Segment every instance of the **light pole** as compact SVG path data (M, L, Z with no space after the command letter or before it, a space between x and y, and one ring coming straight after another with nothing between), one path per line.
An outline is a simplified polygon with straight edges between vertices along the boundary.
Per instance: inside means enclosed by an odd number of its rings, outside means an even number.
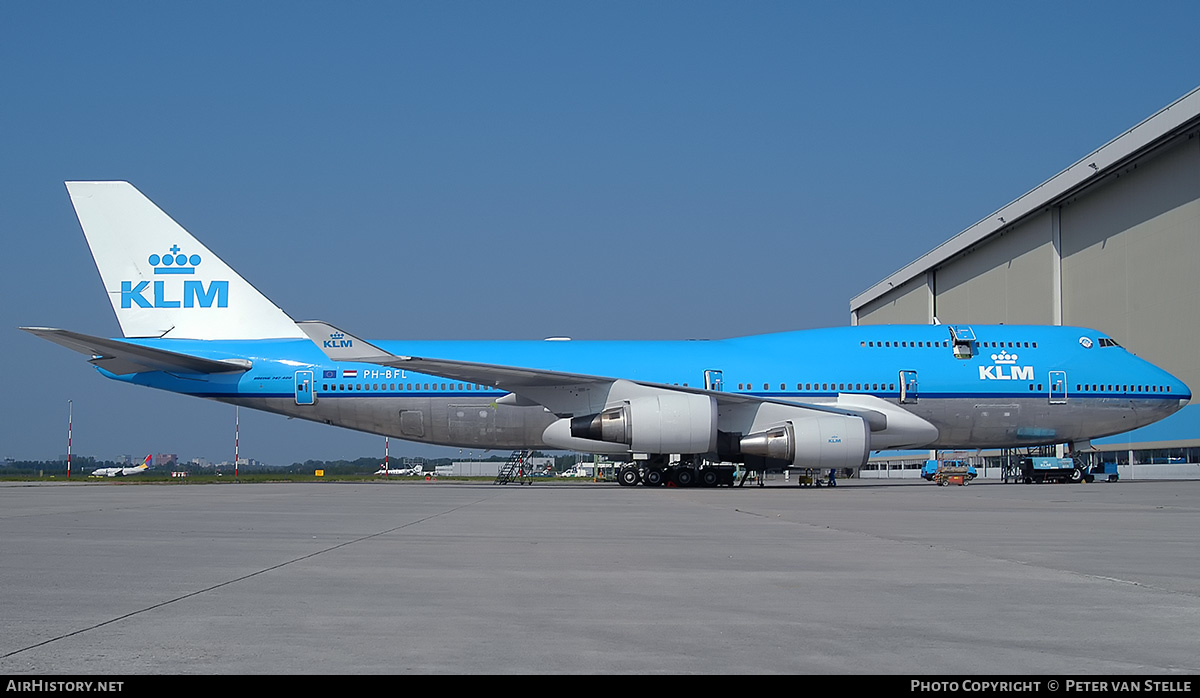
M68 400L69 415L68 418L68 438L67 461L67 479L69 480L71 476L72 439L73 406L73 400Z

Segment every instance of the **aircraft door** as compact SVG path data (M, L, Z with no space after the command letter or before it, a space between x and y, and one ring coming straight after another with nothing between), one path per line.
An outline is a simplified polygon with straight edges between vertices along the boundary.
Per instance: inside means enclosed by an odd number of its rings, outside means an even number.
M900 404L916 404L918 401L918 391L917 372L914 370L904 370L900 372Z
M705 389L718 392L723 391L723 372L720 370L707 370L704 372L705 384Z
M313 371L297 371L295 374L295 402L299 405L311 405L315 403L315 398L313 386Z
M1049 371L1049 404L1066 404L1068 396L1065 371Z

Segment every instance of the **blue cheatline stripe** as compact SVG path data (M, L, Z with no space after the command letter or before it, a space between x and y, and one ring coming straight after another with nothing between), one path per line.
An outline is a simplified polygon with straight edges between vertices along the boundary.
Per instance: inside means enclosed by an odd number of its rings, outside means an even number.
M486 398L493 399L508 394L502 391L488 392L469 392L431 391L413 392L357 390L353 391L326 391L316 390L313 395L322 399L362 398L366 397L411 398ZM918 393L915 399L917 404L922 400L1036 399L1050 399L1045 391L1029 393ZM1060 398L1073 402L1098 399L1161 400L1177 401L1181 397L1165 393L1133 394L1076 393ZM183 393L191 396L209 398L218 397L291 398L295 396L295 392L206 391ZM732 395L770 399L836 398L839 392L805 393L793 393L731 392ZM873 393L857 391L840 391L842 395L867 395L883 399L898 399L898 393Z

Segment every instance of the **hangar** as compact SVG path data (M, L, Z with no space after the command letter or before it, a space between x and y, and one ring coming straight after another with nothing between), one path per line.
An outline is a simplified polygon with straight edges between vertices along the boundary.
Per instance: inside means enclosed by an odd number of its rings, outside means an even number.
M1131 351L1182 378L1195 392L1200 388L1200 274L1200 94L1199 87L850 300L851 325L910 323L1047 324L1090 327L1105 332ZM1104 460L1121 464L1162 463L1200 463L1200 406L1193 404L1159 424L1094 442Z

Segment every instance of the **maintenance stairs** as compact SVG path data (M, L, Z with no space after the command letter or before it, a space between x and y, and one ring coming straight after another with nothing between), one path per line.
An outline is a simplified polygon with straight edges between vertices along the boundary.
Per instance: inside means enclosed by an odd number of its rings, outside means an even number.
M493 484L502 485L512 482L519 482L524 485L532 482L525 467L527 460L532 452L525 450L518 450L512 452L505 464L501 467Z

